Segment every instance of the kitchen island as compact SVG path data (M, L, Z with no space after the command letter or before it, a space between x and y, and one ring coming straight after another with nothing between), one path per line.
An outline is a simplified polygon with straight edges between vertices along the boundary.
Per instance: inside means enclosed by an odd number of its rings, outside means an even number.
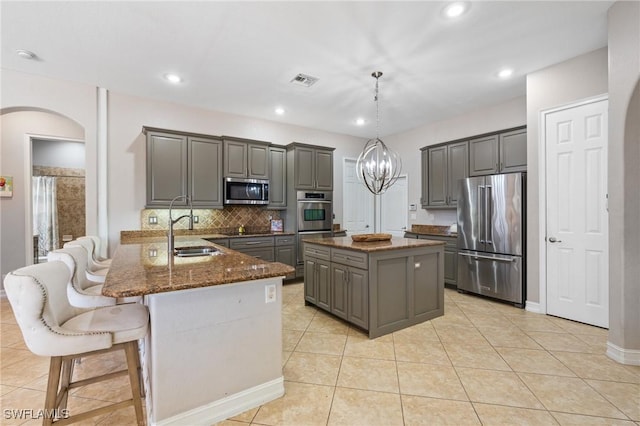
M293 267L279 263L263 261L195 237L176 237L175 248L190 246L209 246L218 250L214 256L182 257L168 257L166 238L154 238L135 244L121 244L116 250L103 290L104 295L114 297L142 296L150 311L150 331L140 347L148 422L152 425L212 424L277 398L283 395L281 314L282 306L282 277L293 272Z
M350 237L335 237L304 241L305 301L329 312L367 331L370 339L444 315L444 242L440 241L393 238L387 241L365 242L353 242Z

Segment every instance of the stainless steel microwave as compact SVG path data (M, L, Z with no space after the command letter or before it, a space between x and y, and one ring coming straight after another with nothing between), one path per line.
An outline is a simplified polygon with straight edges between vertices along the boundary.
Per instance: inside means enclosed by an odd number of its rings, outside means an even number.
M224 189L224 204L257 205L267 205L269 202L269 180L225 177L223 185Z

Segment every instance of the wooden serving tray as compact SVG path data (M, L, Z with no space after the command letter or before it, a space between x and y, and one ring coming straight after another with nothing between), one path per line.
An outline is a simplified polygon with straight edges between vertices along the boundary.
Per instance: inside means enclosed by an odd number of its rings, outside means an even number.
M352 235L351 237L354 242L363 242L384 241L391 240L392 236L391 234L381 233L376 233L374 234L364 234Z

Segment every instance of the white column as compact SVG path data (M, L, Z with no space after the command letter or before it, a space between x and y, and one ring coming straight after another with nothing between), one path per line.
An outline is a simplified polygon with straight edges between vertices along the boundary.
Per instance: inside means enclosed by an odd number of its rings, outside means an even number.
M98 170L97 177L98 189L97 193L98 213L98 235L103 243L99 255L105 257L107 256L108 234L108 92L106 88L98 87L97 92L97 156Z

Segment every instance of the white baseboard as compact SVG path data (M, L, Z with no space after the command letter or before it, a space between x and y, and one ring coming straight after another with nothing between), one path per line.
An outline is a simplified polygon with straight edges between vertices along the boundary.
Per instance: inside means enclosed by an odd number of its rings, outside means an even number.
M635 365L640 366L640 350L634 349L628 349L622 348L610 342L607 342L607 350L606 355L610 358L614 360L619 363L627 365Z
M284 395L284 381L282 376L280 378L267 382L205 405L157 422L150 422L151 425L159 426L180 425L211 425L219 422L278 398Z
M527 301L525 303L525 310L529 312L541 314L543 313L541 308L541 304L537 302Z

